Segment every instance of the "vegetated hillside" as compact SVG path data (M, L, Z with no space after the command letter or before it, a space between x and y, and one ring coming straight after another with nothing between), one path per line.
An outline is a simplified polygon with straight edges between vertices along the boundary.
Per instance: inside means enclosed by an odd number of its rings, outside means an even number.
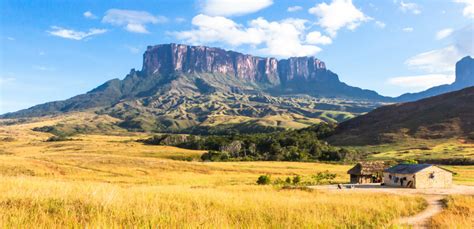
M474 87L470 87L465 89L413 102L396 104L380 107L366 114L341 123L337 127L334 135L329 138L329 142L338 145L372 145L386 143L399 142L407 138L413 138L436 139L457 137L469 139L474 139Z
M297 57L281 60L257 57L211 47L171 44L149 46L144 55L142 70L132 70L123 80L113 79L85 94L79 95L63 101L56 101L35 106L28 109L2 115L1 118L10 118L33 117L76 111L92 110L100 114L106 114L121 120L118 125L129 130L148 131L179 131L191 128L195 130L197 126L212 126L210 121L215 120L225 125L221 120L232 120L228 117L247 117L248 124L267 125L276 128L305 127L321 121L342 121L379 106L390 99L371 91L349 86L339 80L338 76L326 68L325 63L313 57Z
M455 74L456 76L455 80L452 84L448 84L436 86L428 89L424 91L416 93L407 93L395 98L396 101L403 102L414 101L425 98L438 95L445 93L462 89L468 87L474 86L474 59L469 56L467 56L459 60L456 64L456 70Z

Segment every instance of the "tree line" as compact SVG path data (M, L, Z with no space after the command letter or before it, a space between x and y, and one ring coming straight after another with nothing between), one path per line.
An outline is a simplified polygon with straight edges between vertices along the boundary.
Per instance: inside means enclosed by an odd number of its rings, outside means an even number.
M358 160L365 156L361 153L357 151L339 147L332 146L322 139L332 134L334 130L334 125L325 123L298 130L290 130L271 133L245 134L223 135L198 136L196 135L162 135L143 140L143 143L157 145L171 145L187 149L204 150L208 150L208 152L202 155L201 159L207 161L249 160L286 161L351 161Z

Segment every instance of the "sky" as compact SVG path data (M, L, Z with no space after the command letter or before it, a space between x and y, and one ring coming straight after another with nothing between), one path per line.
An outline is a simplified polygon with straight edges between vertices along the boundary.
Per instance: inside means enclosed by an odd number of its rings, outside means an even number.
M293 56L313 56L324 61L328 69L338 74L341 81L353 86L374 90L383 95L396 96L408 92L417 92L433 86L453 82L455 62L468 54L474 57L474 0L267 0L132 0L128 1L60 0L27 1L23 0L2 0L0 7L0 114L26 108L49 101L62 100L91 90L108 80L115 78L122 79L132 68L141 69L143 53L148 45L167 43L180 43L194 45L206 45L266 57L287 58Z

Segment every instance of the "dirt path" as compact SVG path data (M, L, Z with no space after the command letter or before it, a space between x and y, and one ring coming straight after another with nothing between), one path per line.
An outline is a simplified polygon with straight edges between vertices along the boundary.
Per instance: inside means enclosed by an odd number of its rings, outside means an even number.
M415 215L403 218L402 218L397 222L401 225L412 226L410 227L417 228L429 228L429 219L439 213L443 210L442 202L441 201L444 197L445 196L437 195L429 196L427 195L422 196L425 198L428 204L427 208L421 212Z
M385 186L381 186L380 184L366 184L364 185L354 185L354 188L348 188L338 189L336 185L332 185L310 186L310 188L324 190L339 192L361 192L365 193L369 192L376 193L388 193L400 195L419 195L426 199L428 205L426 209L415 215L399 219L394 222L396 224L413 227L414 228L429 228L429 219L439 213L443 211L443 208L441 200L450 195L474 195L474 186L456 185L448 189L417 189L397 188Z

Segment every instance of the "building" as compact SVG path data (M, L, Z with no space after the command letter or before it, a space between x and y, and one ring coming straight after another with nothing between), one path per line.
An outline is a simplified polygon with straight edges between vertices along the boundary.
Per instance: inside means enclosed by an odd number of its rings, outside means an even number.
M388 165L381 161L369 161L365 162L361 162L357 163L354 167L350 169L347 173L350 174L350 183L357 183L361 184L368 183L381 183L383 178L383 173L384 169L388 168Z
M384 184L388 186L402 187L415 188L447 188L451 187L452 183L452 172L448 170L442 168L435 165L427 164L399 164L384 170Z

